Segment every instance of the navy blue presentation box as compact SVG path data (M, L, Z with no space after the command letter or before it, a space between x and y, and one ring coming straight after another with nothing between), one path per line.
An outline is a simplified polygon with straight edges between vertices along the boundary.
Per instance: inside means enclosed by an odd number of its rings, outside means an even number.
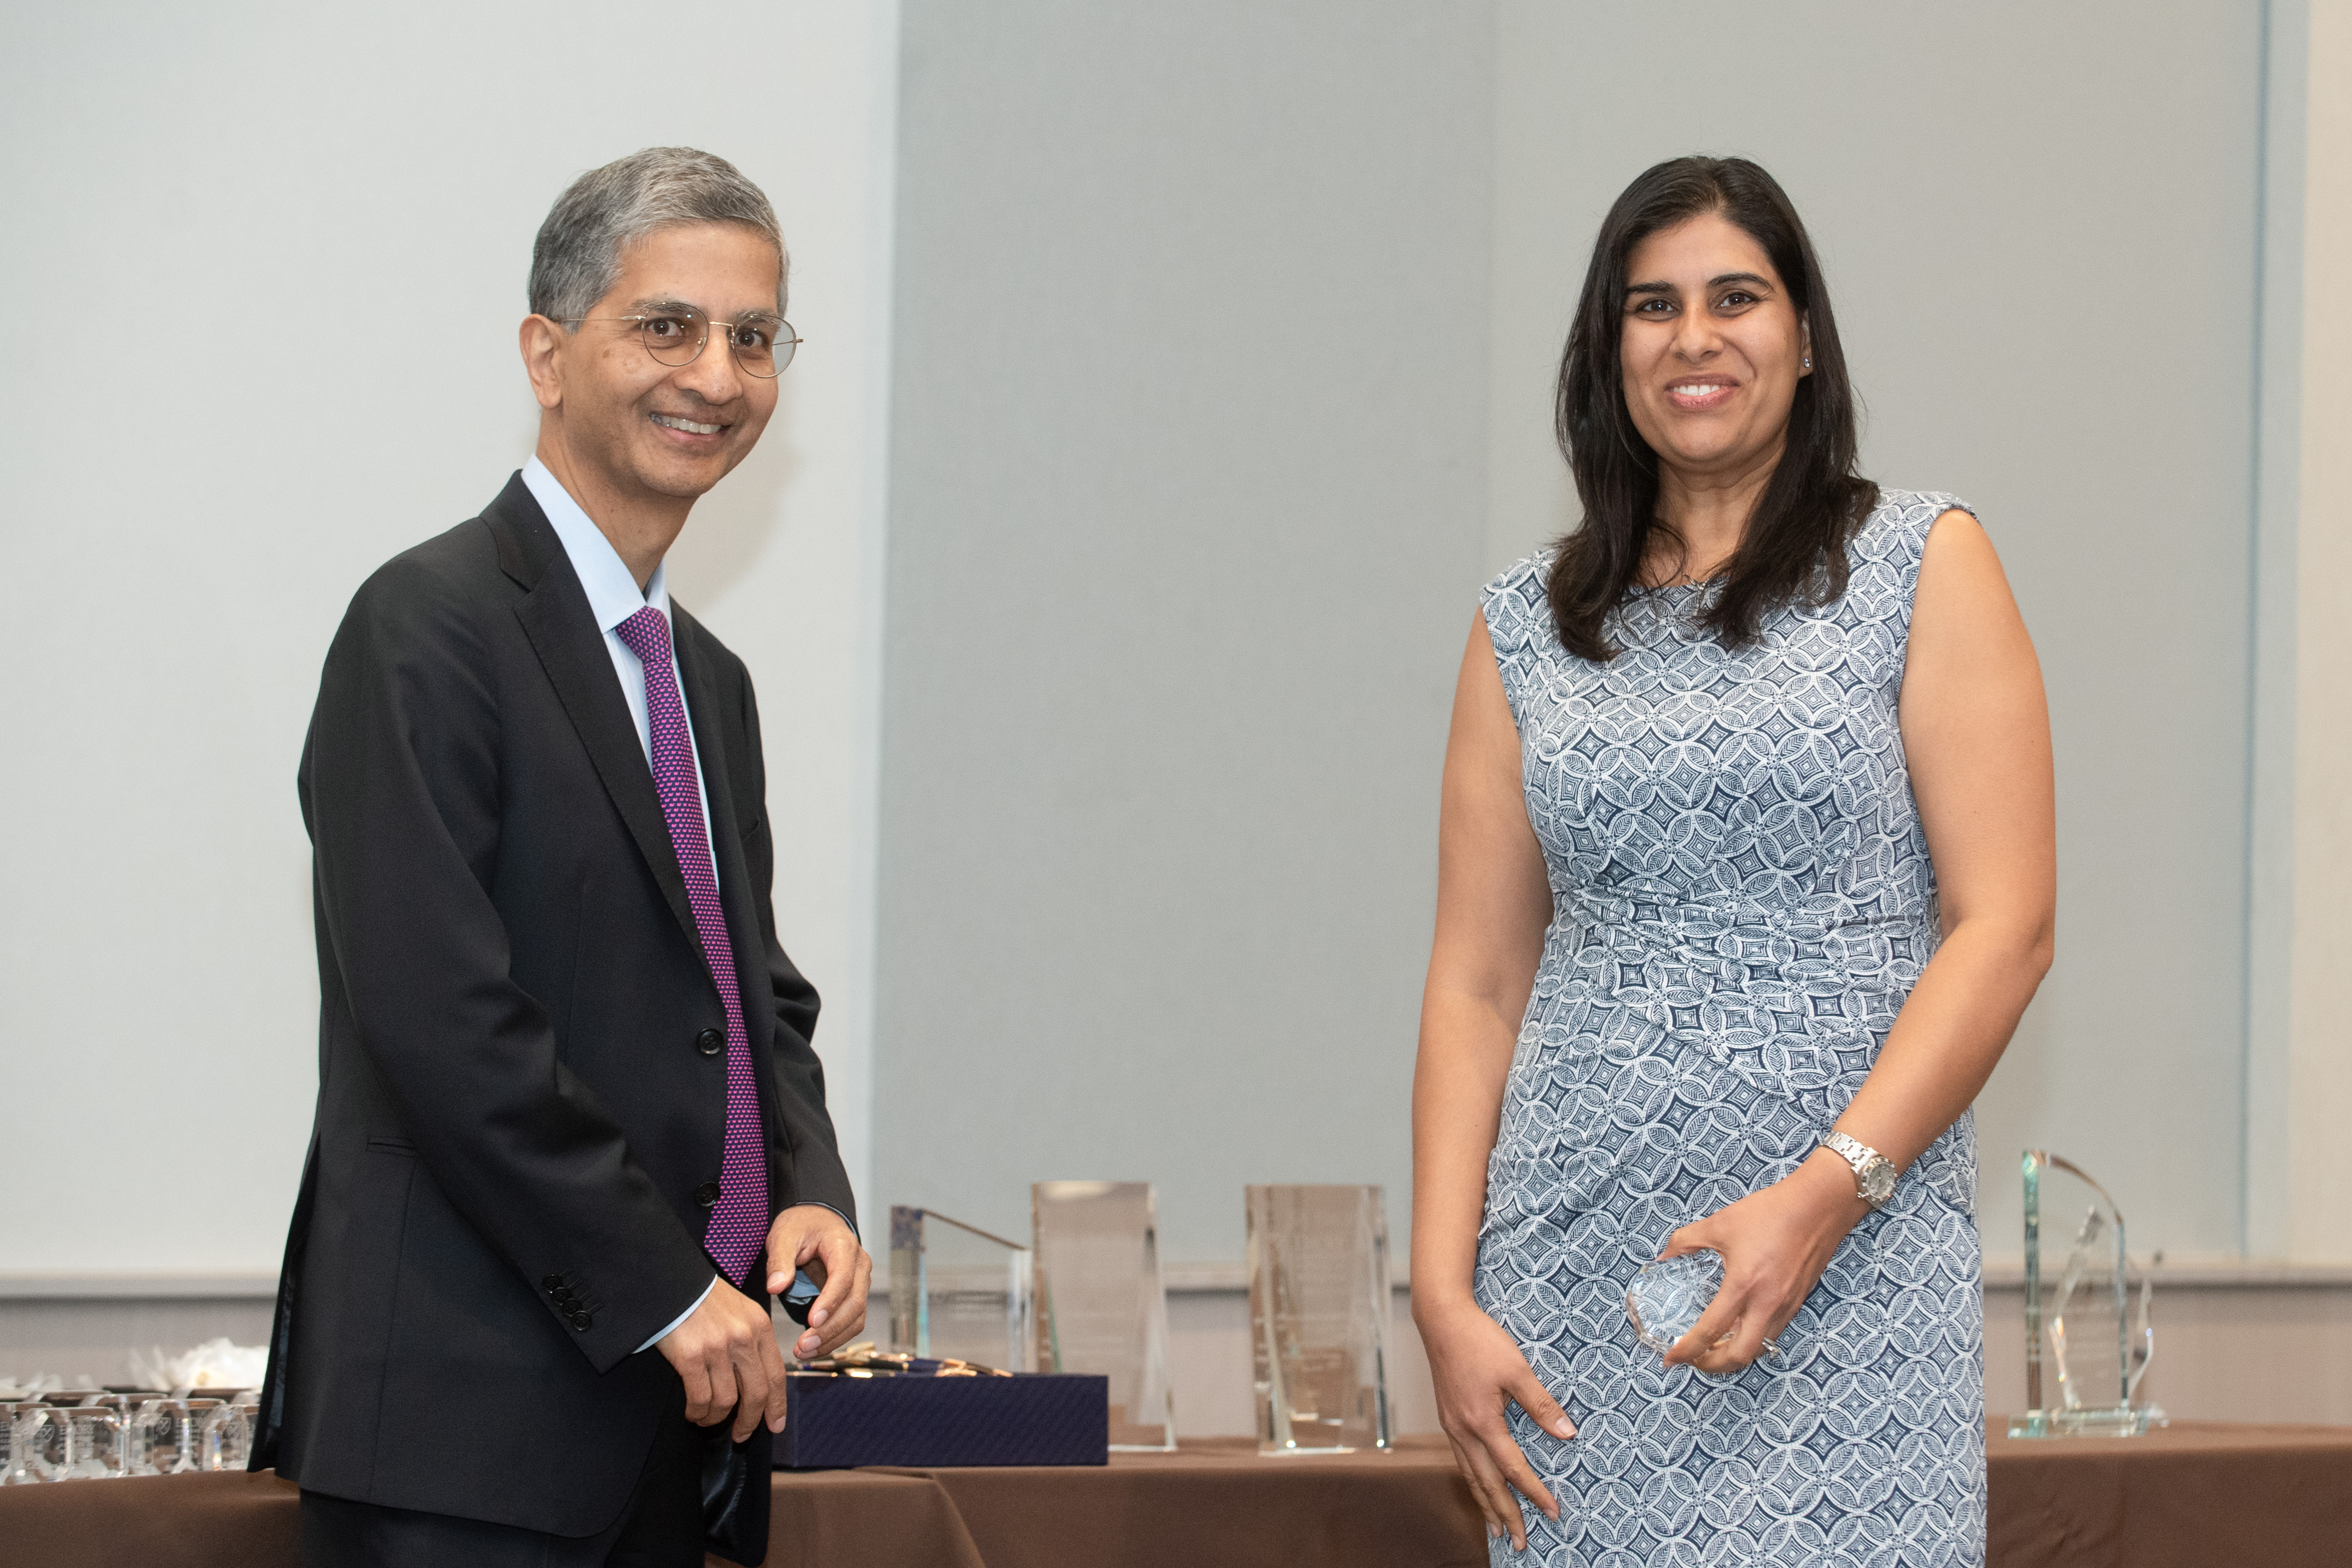
M1108 1376L1070 1374L957 1377L903 1375L864 1378L795 1372L790 1375L786 1426L774 1446L775 1468L793 1469L884 1466L913 1468L1108 1465Z

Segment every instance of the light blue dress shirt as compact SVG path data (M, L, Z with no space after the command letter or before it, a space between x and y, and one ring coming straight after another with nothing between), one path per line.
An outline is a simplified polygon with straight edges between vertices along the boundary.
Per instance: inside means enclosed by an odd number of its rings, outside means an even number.
M534 454L522 468L523 479L555 530L581 583L614 666L637 734L651 766L649 724L643 664L615 632L618 626L646 607L656 608L668 621L672 616L666 586L666 562L656 565L643 591L608 539ZM712 877L716 886L715 841L711 838L709 805L680 670L674 655L670 672L688 726L688 741L694 756L697 784L707 844L713 845Z

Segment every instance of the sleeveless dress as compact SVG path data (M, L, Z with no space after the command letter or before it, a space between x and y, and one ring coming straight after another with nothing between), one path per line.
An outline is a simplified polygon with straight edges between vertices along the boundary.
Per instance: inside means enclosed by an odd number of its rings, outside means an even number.
M1705 586L1639 591L1611 618L1612 663L1571 657L1556 638L1544 590L1549 552L1520 563L1485 589L1484 613L1521 742L1525 801L1546 860L1555 909L1506 1089L1479 1245L1475 1292L1568 1410L1580 1435L1562 1442L1510 1407L1512 1434L1562 1509L1559 1524L1527 1507L1528 1553L1497 1542L1492 1561L1560 1568L1981 1564L1985 1510L1982 1325L1972 1115L1965 1115L1902 1175L1893 1199L1850 1233L1770 1356L1726 1379L1664 1364L1635 1339L1622 1302L1627 1285L1677 1229L1781 1178L1811 1152L1861 1083L1939 938L1937 886L1896 723L1913 595L1927 531L1955 498L1887 489L1848 548L1851 584L1837 602L1771 613L1753 645L1727 650L1691 614Z

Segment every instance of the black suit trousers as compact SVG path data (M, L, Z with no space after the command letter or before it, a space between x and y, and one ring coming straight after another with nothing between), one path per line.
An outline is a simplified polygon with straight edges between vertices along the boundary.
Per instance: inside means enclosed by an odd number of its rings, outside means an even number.
M706 1434L679 1417L662 1424L632 1495L619 1518L594 1536L565 1537L502 1524L346 1500L306 1490L300 1500L301 1568L699 1568L705 1560L701 1465Z

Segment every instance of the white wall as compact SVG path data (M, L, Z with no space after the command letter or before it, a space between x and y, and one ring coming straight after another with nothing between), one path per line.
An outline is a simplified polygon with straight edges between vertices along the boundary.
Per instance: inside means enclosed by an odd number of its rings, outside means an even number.
M1959 491L1984 510L2045 660L2060 758L2061 960L1981 1105L1988 1247L2015 1251L2016 1150L2045 1143L2090 1164L2121 1194L2144 1248L2216 1254L2243 1246L2250 605L2265 16L2258 8L2002 3L1952 11L1822 1L1770 12L1709 3L1637 26L1607 6L1510 0L1491 8L1263 6L1165 16L1041 3L908 9L884 827L880 1194L1018 1228L1029 1179L1077 1173L1157 1178L1171 1257L1232 1257L1245 1179L1382 1179L1403 1209L1402 1061L1426 940L1434 773L1446 680L1480 580L1573 521L1573 499L1549 433L1550 379L1591 243L1608 202L1648 163L1688 150L1748 153L1779 174L1814 228L1870 416L1864 460L1886 483ZM1397 322L1392 363L1339 346L1383 311ZM1485 492L1471 548L1446 542L1463 501ZM1486 362L1483 386L1458 384L1463 331ZM1462 230L1491 203L1486 274ZM1481 475L1451 447L1475 407ZM1486 151L1459 132L1475 100L1491 118Z
M1503 565L1574 518L1573 492L1550 438L1550 390L1562 338L1601 216L1628 180L1655 160L1686 152L1748 154L1775 173L1804 216L1824 263L1853 372L1868 407L1864 468L1888 485L1958 492L1980 508L2035 637L2050 689L2059 770L2061 910L2057 963L1979 1105L1987 1251L2019 1251L2017 1152L2030 1144L2062 1151L2102 1175L2132 1217L2137 1247L2223 1253L2240 1247L2254 343L2263 117L2261 9L2109 0L2058 7L2016 0L1959 7L1886 6L1833 0L1769 9L1701 3L1636 26L1595 5L1505 0L1500 16L1488 565Z
M876 1121L877 1201L928 1205L1006 1234L1026 1235L1031 1182L1079 1175L1157 1182L1164 1257L1238 1259L1244 1181L1381 1182L1401 1256L1409 1189L1408 1093L1433 894L1437 782L1454 677L1481 583L1492 44L1483 6L1224 0L1171 7L1051 0L915 0L905 8Z
M0 1270L276 1269L310 1119L317 1000L304 840L292 781L322 653L351 592L385 557L478 511L531 448L537 417L514 349L533 233L555 195L580 171L652 142L688 142L730 157L770 193L794 253L792 316L807 339L761 449L699 509L673 556L673 591L748 660L763 700L784 941L827 997L821 1044L854 1178L867 1163L873 850L895 8L891 4L718 4L675 28L615 3L307 6L239 0L199 7L98 4L11 13L0 55L0 207L9 214L0 273L0 527L10 554L8 637L20 654L0 691L0 1121L8 1126L10 1201L0 1205Z
M2246 929L2249 642L2292 622L2297 582L2250 585L2257 296L2282 264L2261 250L2263 17L2282 81L2301 81L2301 5L1885 7L1822 0L1761 14L1712 2L1637 26L1596 5L917 5L900 60L894 5L730 5L696 16L693 84L648 81L645 16L614 5L321 8L235 1L200 9L98 5L9 15L0 49L0 536L11 546L16 676L1 684L0 1117L41 1201L0 1205L0 1269L273 1269L310 1109L316 987L293 768L321 653L349 592L379 560L478 509L529 447L533 411L512 355L531 231L572 174L652 141L688 141L733 156L774 196L796 253L793 317L808 338L763 450L701 510L676 556L678 594L751 661L766 712L786 939L829 998L821 1042L865 1203L930 1202L1018 1229L1029 1179L1088 1173L1159 1179L1172 1257L1236 1257L1244 1179L1356 1176L1407 1200L1402 1099L1426 930L1444 705L1479 580L1568 520L1546 419L1558 341L1602 207L1645 163L1692 147L1758 154L1788 183L1821 241L1872 419L1867 460L1890 483L1956 489L1983 507L2043 651L2059 723L2065 898L2060 966L1984 1102L1989 1245L2007 1251L2016 1146L2044 1140L2110 1177L2146 1245L2201 1252L2240 1246L2246 1147L2289 1131L2288 1035L2248 1062ZM2319 751L2298 762L2287 724L2282 865L2338 831ZM2288 640L2284 674L2251 683L2324 741L2330 695ZM893 478L888 765L880 736L884 489ZM2329 573L2307 574L2306 664L2341 638ZM2303 1016L2325 1013L2324 951L2299 969ZM2271 298L2263 319L2299 344L2300 319ZM880 1110L868 1112L878 967ZM2343 56L2342 0L2313 26Z

